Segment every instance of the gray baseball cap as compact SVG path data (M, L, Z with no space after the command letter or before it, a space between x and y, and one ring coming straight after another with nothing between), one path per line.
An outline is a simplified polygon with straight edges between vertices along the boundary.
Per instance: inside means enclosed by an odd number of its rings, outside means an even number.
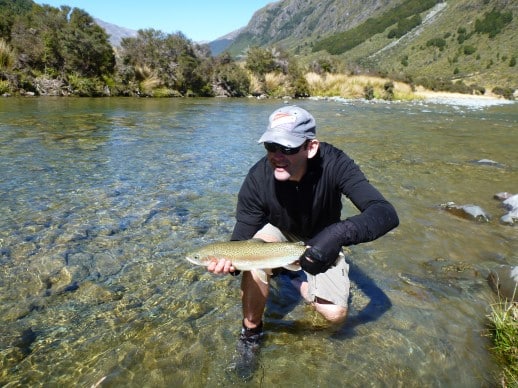
M268 142L276 143L291 148L300 146L308 139L314 139L316 135L316 125L314 117L308 111L296 106L286 106L276 110L270 115L267 129L258 141L259 143Z

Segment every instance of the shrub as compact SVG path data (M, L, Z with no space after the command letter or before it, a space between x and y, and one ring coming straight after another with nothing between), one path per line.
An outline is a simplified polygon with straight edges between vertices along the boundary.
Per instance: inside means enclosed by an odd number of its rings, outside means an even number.
M393 82L392 81L388 81L383 85L384 93L385 91L383 98L386 100L392 101L394 98L394 92L395 86Z
M10 69L13 65L15 61L15 56L14 52L10 46L2 39L0 37L0 70L5 69L5 70Z
M177 91L164 87L158 87L152 91L152 96L155 97L159 98L168 97L181 97L181 94Z
M395 38L399 38L403 36L416 27L422 23L422 19L419 15L415 15L409 18L400 19L397 24L397 27L389 31L387 37L390 39Z
M486 89L482 86L474 84L475 85L471 85L471 87L473 91L474 94L480 95L484 95L486 91Z
M485 14L483 20L477 19L475 23L475 32L480 33L484 33L488 34L491 39L501 32L504 27L512 21L513 17L511 12L501 12L494 9L492 11Z
M77 74L70 74L68 77L68 81L73 91L73 94L80 96L87 96L91 97L96 96L102 96L104 93L104 84L99 78L95 77L89 78L81 76Z
M236 97L240 97L248 95L250 91L250 80L245 70L233 63L225 63L215 67L214 76L215 82L226 90L230 96Z
M370 100L374 99L374 88L371 84L364 86L364 98L368 100Z
M8 81L6 80L0 80L0 95L2 95L9 92L10 88L8 87L10 86Z
M470 55L476 52L476 48L475 47L470 45L466 45L465 47L464 45L463 51L465 55Z
M446 41L442 38L433 38L429 40L428 40L426 44L427 47L429 47L433 46L439 48L440 51L442 51L446 45Z
M509 87L494 87L492 91L494 94L502 96L507 99L512 100L514 100L514 89L513 89Z
M491 338L494 345L493 351L502 363L504 372L502 386L518 386L518 307L518 303L509 302L504 300L491 306L491 312L488 316L488 334Z
M516 64L516 57L514 56L512 57L511 58L511 59L509 63L509 67L514 67Z

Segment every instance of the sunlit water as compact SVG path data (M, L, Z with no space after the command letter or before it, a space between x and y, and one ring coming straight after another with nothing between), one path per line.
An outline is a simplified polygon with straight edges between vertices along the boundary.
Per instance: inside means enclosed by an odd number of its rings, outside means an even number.
M0 99L0 386L91 386L97 383L107 387L224 386L244 384L230 373L241 316L238 278L214 276L184 260L182 253L198 245L230 238L237 192L248 169L265 151L256 142L265 127L268 116L282 101L202 99L9 99ZM377 103L337 101L297 101L316 116L319 138L343 149L358 162L370 179L397 208L402 225L378 241L349 248L352 286L349 322L342 328L330 328L299 300L283 276L274 281L265 319L266 339L261 353L260 366L249 385L278 386L489 386L497 384L499 369L490 352L490 341L485 335L486 316L495 298L485 279L489 270L500 264L518 264L518 227L500 224L499 219L505 212L492 196L499 191L518 192L518 104L479 107L424 103ZM439 208L447 201L480 206L493 216L489 224L460 218ZM356 212L346 201L343 216ZM474 163L481 159L493 159L498 165Z

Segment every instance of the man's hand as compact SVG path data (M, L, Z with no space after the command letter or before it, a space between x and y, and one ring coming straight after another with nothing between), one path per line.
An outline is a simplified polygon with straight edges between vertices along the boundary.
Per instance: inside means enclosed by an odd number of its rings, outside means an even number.
M306 249L302 256L298 259L301 267L305 272L315 275L322 273L326 271L335 263L338 257L341 247L334 247L330 249L324 250L320 249L314 246Z
M237 270L232 266L232 265L231 261L226 259L221 259L213 258L209 264L207 268L209 272L216 274L228 274L233 272Z

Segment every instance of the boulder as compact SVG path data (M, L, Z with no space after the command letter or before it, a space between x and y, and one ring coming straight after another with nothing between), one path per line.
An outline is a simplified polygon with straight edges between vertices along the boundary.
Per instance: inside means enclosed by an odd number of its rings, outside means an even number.
M448 212L462 218L471 219L478 221L489 222L490 220L490 215L483 210L480 206L471 204L462 205L458 205L453 202L449 202L440 206Z
M494 292L498 294L500 298L504 298L514 302L518 302L518 266L502 265L490 271L487 279L490 286Z
M518 194L512 194L505 192L500 193L496 193L494 197L502 202L502 206L509 212L500 218L500 222L506 224L512 225L518 221Z

